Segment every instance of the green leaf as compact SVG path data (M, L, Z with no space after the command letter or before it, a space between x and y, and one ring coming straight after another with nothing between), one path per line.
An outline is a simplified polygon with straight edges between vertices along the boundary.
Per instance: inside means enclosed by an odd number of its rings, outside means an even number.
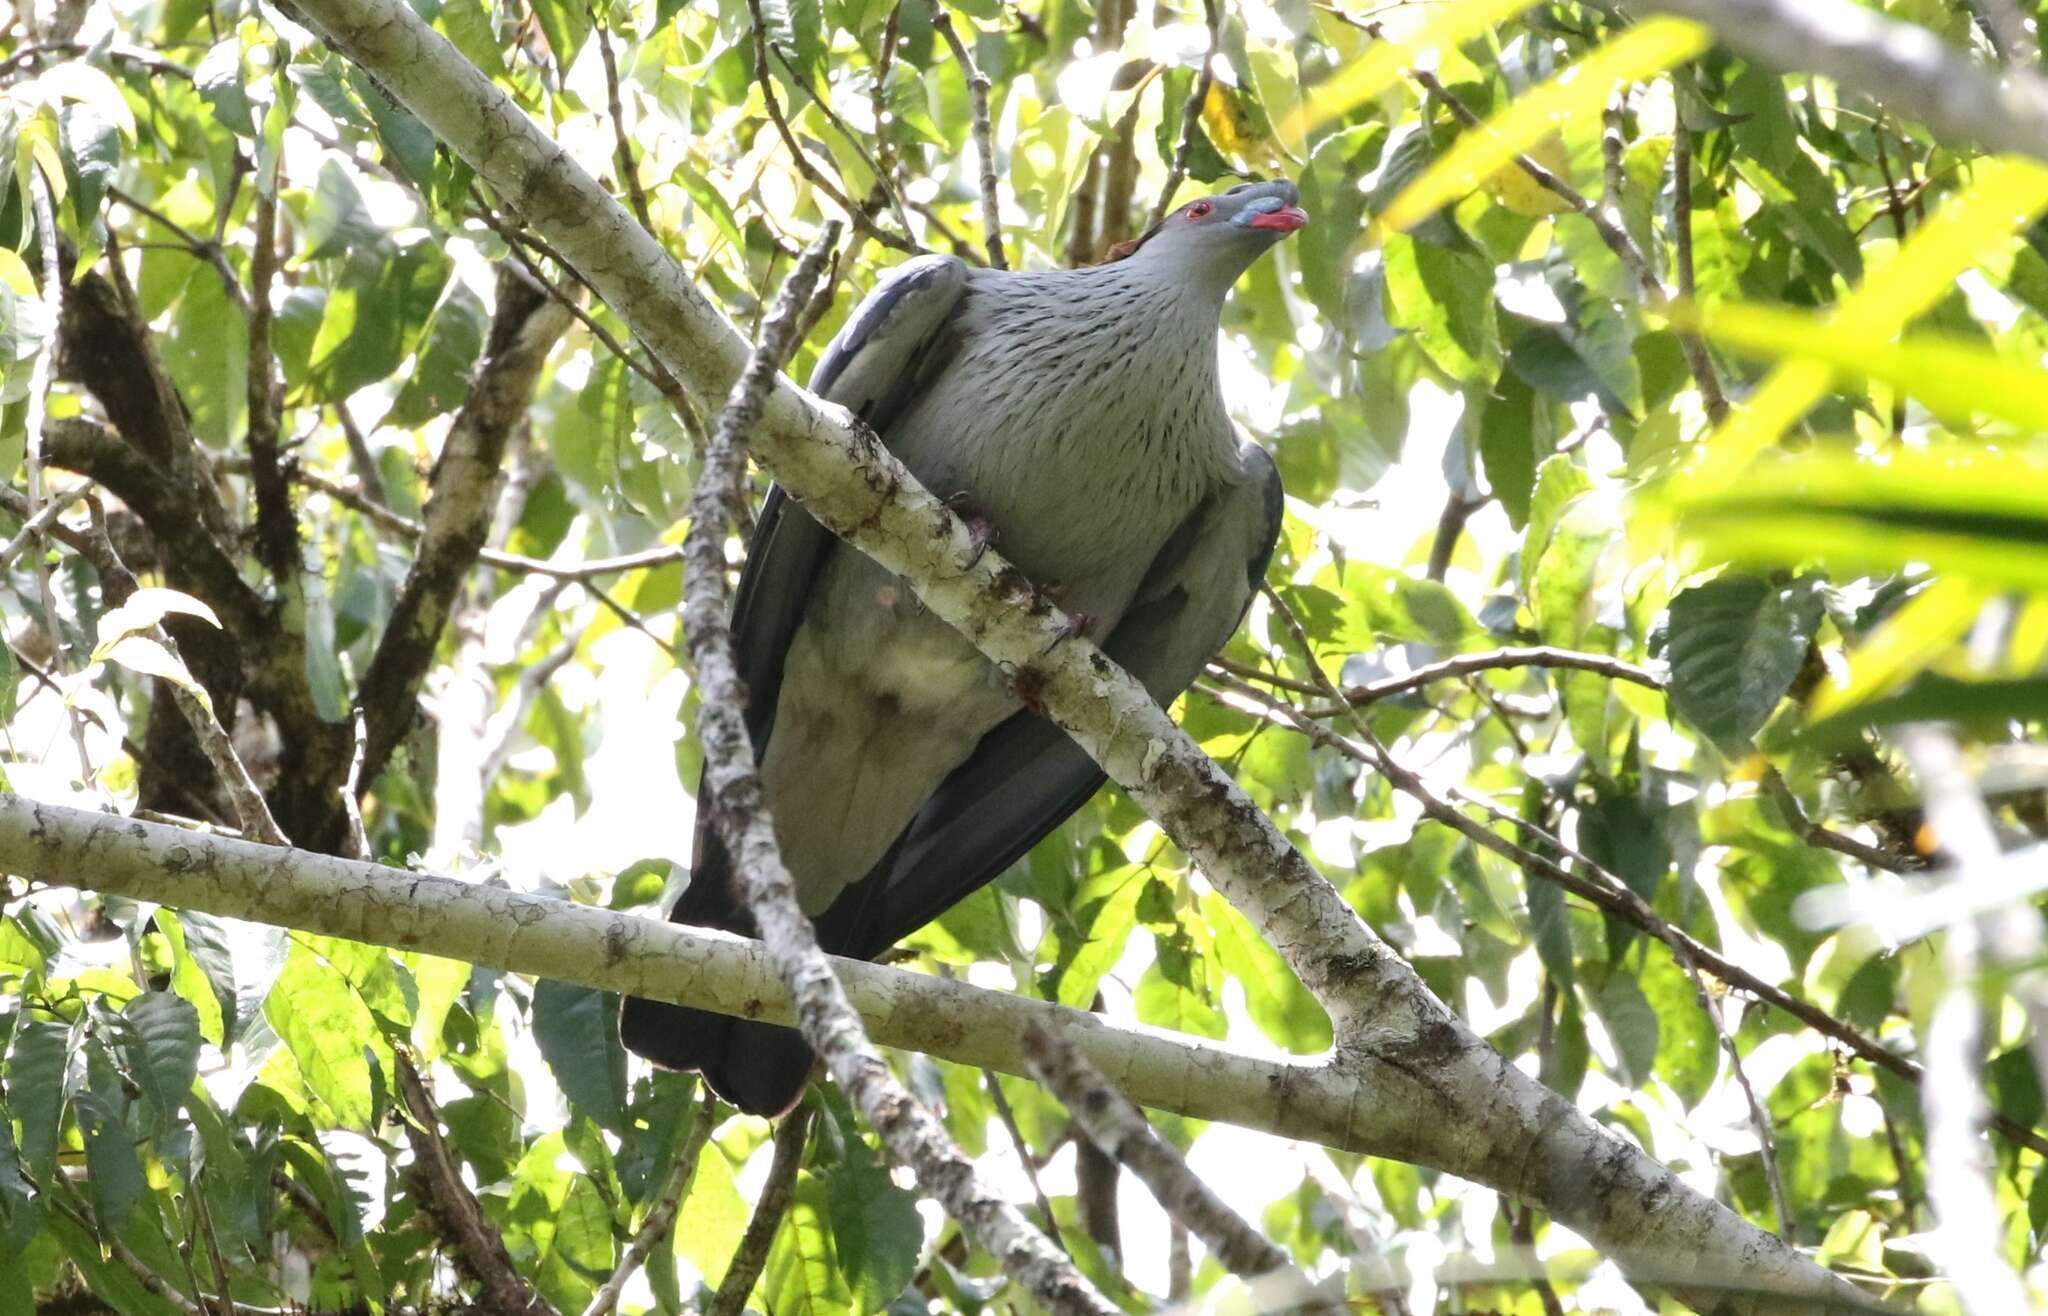
M1521 570L1525 581L1533 580L1536 569L1548 547L1558 521L1571 501L1594 488L1591 479L1567 454L1556 454L1544 460L1539 466L1529 504L1528 522L1521 550Z
M132 1043L127 1068L156 1114L156 1126L159 1131L169 1128L188 1098L197 1075L201 1042L198 1012L189 1001L169 992L149 991L130 1000L121 1012L131 1029L125 1041Z
M1091 879L1073 903L1075 928L1056 921L1048 930L1052 954L1041 948L1040 959L1050 958L1054 966L1051 976L1055 1000L1072 1007L1084 1008L1091 1002L1102 977L1118 961L1134 924L1137 900L1145 885L1137 869L1126 866Z
M1482 403L1478 428L1481 463L1489 489L1499 499L1513 527L1521 529L1529 520L1536 468L1536 439L1540 406L1529 384L1511 372L1497 378L1492 394Z
M625 1053L619 1044L615 1018L618 999L612 994L543 978L534 989L532 1024L536 1045L572 1106L606 1128L617 1131L623 1123L626 1090Z
M1965 680L1927 671L1896 695L1864 703L1812 726L1807 737L1814 744L1828 746L1850 742L1860 728L1923 721L1948 721L1979 728L1994 728L2011 721L2036 721L2048 716L2048 677Z
M1314 1054L1328 1049L1332 1035L1328 1016L1290 970L1282 958L1221 895L1211 890L1201 898L1202 915L1213 935L1218 959L1225 973L1236 979L1244 991L1248 1011L1268 1039L1296 1054Z
M158 909L154 920L173 951L171 989L194 1007L201 1037L217 1046L224 1045L237 1022L233 1015L236 1005L232 958L220 924L205 914Z
M23 1166L5 1107L0 1105L0 1272L21 1272L26 1285L26 1267L12 1264L35 1238L41 1226L41 1204L23 1173ZM35 1309L31 1300L16 1309L25 1314ZM0 1312L7 1312L4 1295L0 1295Z
M455 283L434 313L402 389L379 424L411 427L456 409L467 398L469 382L481 354L489 316L480 299L466 285Z
M1829 366L1838 380L1877 379L1917 398L1937 412L1960 421L1979 413L2008 421L2030 434L2048 433L2048 373L2037 366L2007 360L1974 341L1936 333L1909 334L1894 341L1806 313L1754 304L1720 304L1698 317L1698 330L1712 339L1762 357L1812 360Z
M239 34L216 41L193 71L193 84L220 123L240 137L255 138L256 130L251 104L244 90L243 45Z
M914 1194L897 1186L864 1143L849 1139L846 1158L824 1173L826 1203L836 1254L844 1268L853 1310L861 1316L881 1311L901 1295L914 1277L925 1235Z
M375 1019L342 974L302 944L295 944L284 970L265 999L264 1016L295 1059L310 1095L323 1105L337 1126L358 1130L368 1126L372 1109L370 1068L364 1051L378 1036Z
M330 294L311 354L311 385L323 398L339 400L393 372L422 331L450 273L451 265L438 242L420 241L379 260L389 249L378 249L351 263L351 278Z
M1671 669L1669 691L1674 711L1729 753L1741 756L1770 716L1800 670L1824 612L1819 581L1807 577L1781 586L1750 576L1729 575L1681 592L1672 599L1666 621L1665 651Z
M1707 1096L1719 1071L1720 1051L1718 1037L1692 978L1661 946L1650 949L1639 983L1658 1021L1655 1069L1688 1109Z
M746 1228L749 1212L734 1183L733 1170L724 1153L715 1142L705 1145L688 1193L678 1213L674 1231L674 1250L691 1263L704 1277L707 1284L718 1285Z
M20 1150L30 1175L45 1183L54 1171L61 1117L78 1078L71 1062L74 1027L31 1015L17 1023L7 1057L5 1095L9 1109L22 1126Z
M1411 330L1431 362L1455 380L1486 385L1497 375L1502 357L1495 312L1493 268L1483 259L1468 253L1402 236L1390 239L1384 253L1389 320L1398 327Z
M1630 1087L1640 1087L1648 1081L1652 1073L1659 1046L1659 1019L1635 979L1617 970L1601 989L1595 1008L1615 1048L1619 1064L1618 1081Z
M588 6L578 0L537 0L530 8L542 29L558 70L566 72L575 60L591 30Z
M1953 447L1892 449L1882 462L1833 446L1758 465L1738 484L1678 491L1676 502L1684 527L1719 555L1741 562L1822 561L1845 572L1890 570L1923 563L1945 573L1993 585L2030 589L2048 588L2048 462L2024 450Z
M119 1236L148 1185L132 1136L119 1114L94 1093L84 1092L77 1095L74 1105L85 1150L88 1190L98 1225L110 1235Z
M856 1306L847 1282L846 1269L838 1254L829 1220L830 1205L822 1181L807 1171L799 1171L792 1203L772 1246L762 1279L769 1311L797 1316L856 1316Z
M247 420L248 325L238 306L230 299L218 274L210 266L195 269L173 311L171 332L158 336L164 360L190 410L193 433L210 446L223 449L240 438Z

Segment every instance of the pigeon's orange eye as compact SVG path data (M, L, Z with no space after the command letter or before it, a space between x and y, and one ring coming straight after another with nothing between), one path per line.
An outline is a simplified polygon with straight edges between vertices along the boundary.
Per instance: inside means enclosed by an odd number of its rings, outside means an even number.
M1198 220L1206 217L1214 210L1211 202L1205 200L1196 202L1187 207L1185 214L1187 218Z

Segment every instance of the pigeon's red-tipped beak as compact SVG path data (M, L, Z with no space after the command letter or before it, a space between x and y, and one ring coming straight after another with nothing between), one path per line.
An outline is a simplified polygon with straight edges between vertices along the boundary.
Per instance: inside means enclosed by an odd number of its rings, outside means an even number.
M1248 227L1285 233L1292 233L1309 223L1309 217L1306 211L1297 206L1289 205L1277 210L1257 215L1248 221Z

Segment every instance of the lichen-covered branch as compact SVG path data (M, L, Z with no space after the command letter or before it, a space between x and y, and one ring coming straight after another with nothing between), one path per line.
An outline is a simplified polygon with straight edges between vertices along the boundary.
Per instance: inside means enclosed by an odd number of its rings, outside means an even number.
M464 960L473 964L785 1024L794 1020L790 997L759 943L722 933L303 851L283 851L236 839L0 794L0 869L22 877ZM1440 1140L1431 1125L1473 1118L1444 1103L1439 1083L1401 1057L1347 1056L1288 1061L1250 1055L1204 1039L1110 1021L1088 1012L884 966L834 958L831 966L877 1043L1028 1078L1021 1033L1034 1022L1071 1042L1136 1104L1348 1150L1414 1160ZM1723 1232L1695 1230L1694 1254L1637 1246L1629 1255L1635 1279L1706 1293L1710 1275L1748 1292L1787 1288L1824 1297L1731 1303L1730 1312L1805 1312L1854 1309L1828 1277L1772 1263L1777 1241L1752 1229L1708 1221ZM1522 1154L1458 1168L1464 1177L1535 1200L1566 1197L1565 1174L1591 1175L1603 1186L1604 1231L1647 1230L1673 1207L1675 1190L1644 1178L1626 1148L1583 1162L1532 1135ZM1709 1258L1746 1240L1763 1239L1747 1271L1716 1266ZM1570 1132L1569 1107L1554 1097L1550 1115ZM1512 1119L1481 1114L1482 1126Z
M915 1171L921 1186L1040 1303L1054 1312L1104 1316L1115 1311L1056 1248L985 1182L933 1113L900 1085L868 1038L798 902L794 881L783 863L745 722L746 695L731 634L724 544L728 529L738 522L748 437L758 424L764 401L792 345L794 328L839 230L835 222L807 250L777 300L713 430L693 500L684 571L684 622L702 701L698 727L705 754L702 794L734 862L734 880L779 976L791 991L801 1032L895 1158Z

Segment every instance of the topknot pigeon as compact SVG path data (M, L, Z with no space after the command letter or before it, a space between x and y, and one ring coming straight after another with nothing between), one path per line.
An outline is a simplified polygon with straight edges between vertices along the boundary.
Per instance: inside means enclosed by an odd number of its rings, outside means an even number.
M1246 184L1182 206L1103 265L1068 271L1012 272L968 267L952 256L924 256L903 264L873 291L822 355L809 387L861 416L926 487L993 523L1001 550L1164 704L1185 689L1238 625L1263 574L1282 521L1282 486L1271 457L1235 436L1218 383L1217 333L1225 295L1262 252L1308 221L1291 181ZM732 617L741 671L751 692L747 720L783 854L824 950L871 959L1000 873L1098 790L1103 773L1058 727L1028 709L966 639L923 609L909 586L827 532L779 489L771 489L751 542ZM777 1116L801 1097L814 1057L795 1030L632 997L620 1019L625 1045L665 1067L702 1070L714 1092L746 1112ZM700 808L692 879L670 919L752 935L751 918L732 890L730 857Z

